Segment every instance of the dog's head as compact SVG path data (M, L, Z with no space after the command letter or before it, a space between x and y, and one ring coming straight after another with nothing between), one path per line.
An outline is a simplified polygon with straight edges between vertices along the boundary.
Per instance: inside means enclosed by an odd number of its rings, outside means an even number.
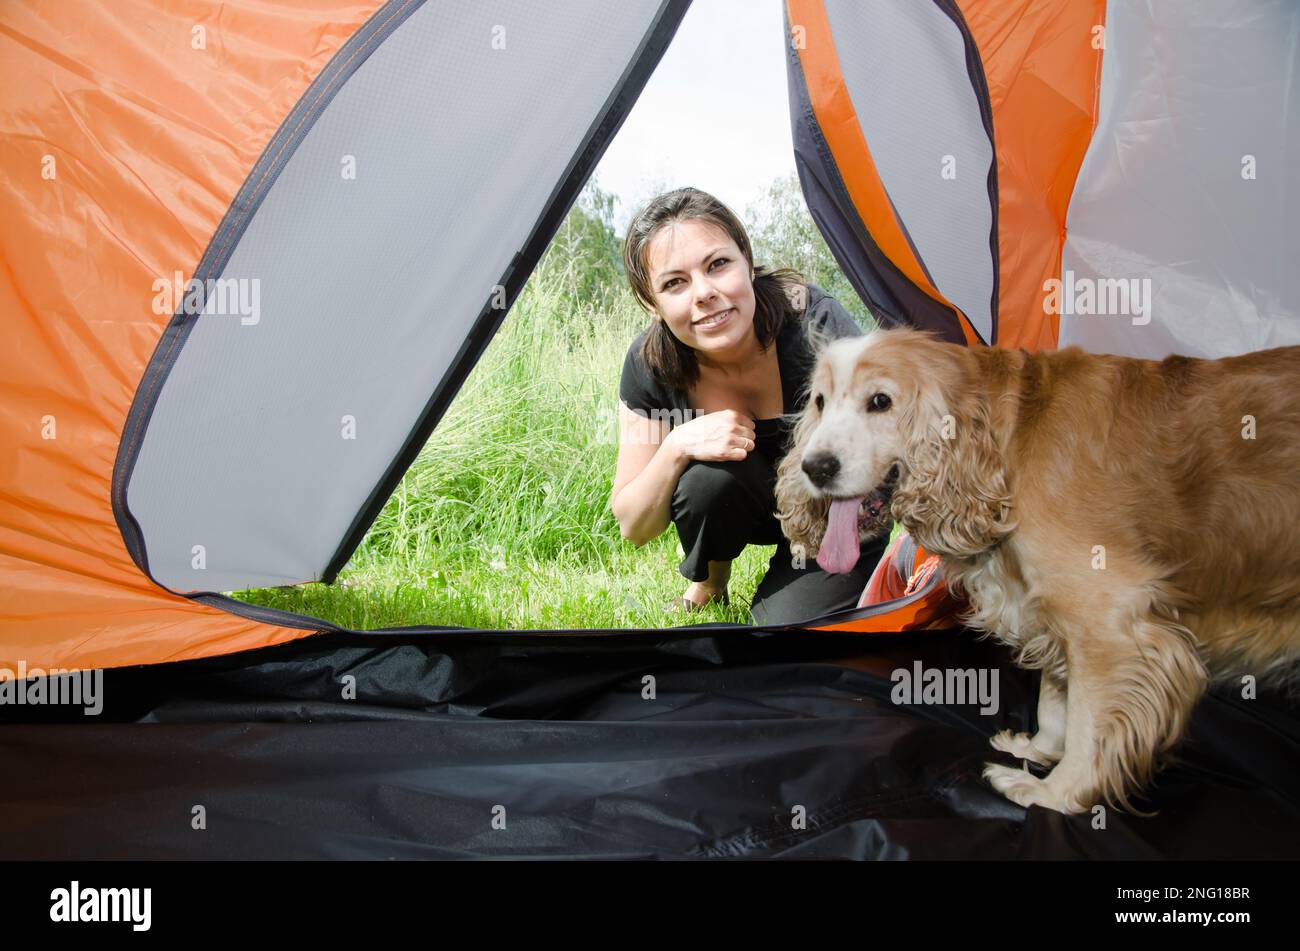
M818 561L827 571L849 571L856 561L860 542L888 531L891 515L902 523L928 551L966 557L987 549L1010 528L1005 521L1009 502L1002 459L993 436L988 403L970 352L919 331L896 329L832 341L822 350L810 379L807 403L794 432L794 447L778 466L777 493L778 513L786 536L810 549L819 548Z

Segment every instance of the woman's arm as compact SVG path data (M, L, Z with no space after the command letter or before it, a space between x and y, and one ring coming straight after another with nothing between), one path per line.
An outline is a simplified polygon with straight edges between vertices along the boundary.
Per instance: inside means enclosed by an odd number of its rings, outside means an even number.
M690 461L673 440L668 422L647 418L633 411L619 401L620 444L610 505L623 537L639 547L663 533L671 522L671 501L677 482Z

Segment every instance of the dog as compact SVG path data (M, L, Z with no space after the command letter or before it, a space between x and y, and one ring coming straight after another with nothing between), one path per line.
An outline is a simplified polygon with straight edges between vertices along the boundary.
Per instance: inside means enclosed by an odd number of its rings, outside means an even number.
M1193 708L1213 679L1249 676L1294 687L1295 662L1300 656L1300 345L1214 360L1173 356L1159 362L1066 349L1041 353L948 344L921 330L891 329L828 343L818 358L788 452L777 466L776 503L784 534L831 572L851 569L861 541L887 530L892 515L928 553L940 555L949 587L970 604L962 621L1012 647L1017 664L1042 671L1037 733L997 733L991 746L1050 769L1046 776L990 762L983 775L1000 794L1025 807L1036 804L1068 814L1087 811L1101 800L1142 815L1128 797L1145 789L1184 732Z

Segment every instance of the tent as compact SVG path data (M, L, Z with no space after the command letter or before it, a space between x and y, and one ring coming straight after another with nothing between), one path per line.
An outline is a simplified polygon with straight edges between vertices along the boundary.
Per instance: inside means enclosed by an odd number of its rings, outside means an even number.
M1155 794L1181 828L1124 820L1125 833L1081 843L1072 821L1005 803L978 780L993 731L1032 725L1034 679L994 647L908 603L849 611L778 628L708 625L647 631L474 631L435 625L363 633L230 599L220 591L334 579L479 358L674 35L690 1L317 0L309 8L126 0L104 7L16 2L0 10L4 326L0 517L0 669L22 678L61 668L105 670L105 711L93 722L54 707L0 705L8 779L0 835L13 855L40 855L64 840L85 855L813 855L1298 854L1297 713L1280 698L1249 702L1218 691L1199 709L1187 755ZM1218 356L1300 341L1295 189L1287 187L1299 146L1298 11L1287 3L1125 4L1091 0L786 0L789 115L805 200L846 275L883 322L917 324L967 344ZM891 703L890 671L920 662L999 671L1004 700L996 717ZM196 842L168 823L202 787L229 835ZM502 836L478 820L497 802L522 817ZM806 827L791 831L792 807L806 808ZM367 435L340 440L340 422Z

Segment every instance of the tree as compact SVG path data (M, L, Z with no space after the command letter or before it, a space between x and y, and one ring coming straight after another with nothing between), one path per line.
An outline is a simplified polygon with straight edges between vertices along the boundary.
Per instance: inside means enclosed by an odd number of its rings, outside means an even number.
M773 181L762 199L747 208L745 224L752 242L755 263L772 267L791 267L800 271L813 283L817 284L842 303L866 330L874 325L873 318L837 263L808 210L796 174Z
M593 176L579 195L539 263L535 277L557 291L562 306L571 313L581 308L603 305L625 285L622 257L622 240L615 232L613 223L615 196L601 189Z

